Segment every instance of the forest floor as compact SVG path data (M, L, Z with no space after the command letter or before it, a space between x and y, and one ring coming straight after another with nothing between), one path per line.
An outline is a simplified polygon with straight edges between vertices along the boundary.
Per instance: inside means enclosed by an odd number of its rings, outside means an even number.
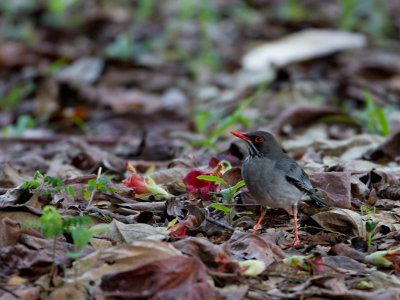
M0 3L0 128L0 299L400 299L400 46L400 4L396 1L356 1L351 5L344 1L272 1L260 0L238 1L96 1L23 0ZM294 238L294 225L291 210L269 209L257 233L252 232L262 210L241 181L241 164L247 153L246 144L230 134L230 130L248 131L263 130L273 133L282 147L306 172L329 207L313 207L301 201L298 213L300 245L288 246Z

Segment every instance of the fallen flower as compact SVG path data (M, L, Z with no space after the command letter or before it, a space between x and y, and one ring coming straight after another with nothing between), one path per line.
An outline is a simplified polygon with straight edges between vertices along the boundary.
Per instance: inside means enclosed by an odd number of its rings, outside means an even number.
M215 191L216 187L216 182L206 180L197 178L198 176L203 175L210 175L219 177L223 176L221 172L223 168L223 164L218 164L211 172L200 169L193 169L184 177L183 182L186 186L186 188L188 195L188 199L192 199L196 198L200 196L203 200L207 200L211 197L211 193Z
M365 259L366 262L374 265L380 267L385 267L385 268L389 267L393 265L396 267L400 265L400 249L392 249L394 250L390 250L378 251L366 256Z
M252 276L256 276L260 274L266 269L266 265L263 261L259 260L247 260L243 261L238 261L239 266L242 268L248 267L247 268L243 273L243 275Z
M122 181L122 183L128 187L133 188L136 194L143 194L148 193L148 191L146 187L145 182L142 176L141 176L137 173L135 168L128 162L126 162L126 166L129 171L131 171L131 175L127 178Z
M135 168L128 162L126 162L126 166L128 170L132 172L129 177L122 181L122 183L129 187L133 188L138 198L143 198L150 195L154 196L156 200L169 199L174 196L170 194L166 191L160 186L156 184L154 180L149 176L147 176L144 178L137 173Z
M324 271L323 259L321 253L317 252L311 254L306 256L302 255L294 255L290 257L283 259L284 263L289 266L297 269L314 273L320 273Z
M185 236L186 234L187 229L191 229L193 228L196 221L196 220L195 216L191 215L190 215L185 219L176 225L178 218L176 218L170 222L169 222L167 230L169 231L171 237L172 236L181 238Z

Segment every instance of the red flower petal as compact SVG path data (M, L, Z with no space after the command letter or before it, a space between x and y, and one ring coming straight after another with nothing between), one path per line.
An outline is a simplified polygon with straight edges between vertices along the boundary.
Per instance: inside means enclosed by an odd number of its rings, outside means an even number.
M211 194L209 193L215 191L216 184L213 182L201 179L196 178L201 175L209 175L212 173L199 169L193 169L187 174L183 180L186 186L186 189L189 195L193 196L193 198L199 196L204 200L210 199Z
M145 182L143 178L138 174L136 172L135 168L128 163L130 162L126 162L127 169L131 171L132 173L129 177L123 180L122 183L128 187L133 188L136 194L141 194L148 193L148 191L145 185Z
M172 230L170 235L177 237L184 237L186 233L187 229L191 229L193 228L196 221L196 219L193 215L189 215L186 219L181 222L170 227L167 229Z

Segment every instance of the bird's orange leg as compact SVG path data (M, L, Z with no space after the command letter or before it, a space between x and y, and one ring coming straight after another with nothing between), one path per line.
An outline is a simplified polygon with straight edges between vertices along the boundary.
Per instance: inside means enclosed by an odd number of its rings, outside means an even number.
M256 225L255 229L253 230L253 234L255 234L264 217L266 213L265 210L261 215L259 219L257 224Z
M298 237L297 219L297 213L294 213L294 217L295 233L295 240L291 243L287 243L287 245L293 246L301 244L300 243L300 241Z

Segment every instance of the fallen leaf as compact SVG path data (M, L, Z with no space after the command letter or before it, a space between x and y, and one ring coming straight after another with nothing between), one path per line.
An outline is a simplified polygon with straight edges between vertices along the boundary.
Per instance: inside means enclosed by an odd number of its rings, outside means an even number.
M310 217L314 220L323 228L331 231L338 232L352 236L367 237L367 232L365 228L365 224L361 216L357 213L353 211L346 209L335 208L331 210L318 213Z
M95 295L102 296L106 299L116 298L123 299L141 298L144 297L154 299L211 299L220 296L209 283L207 273L203 264L197 259L181 256L175 256L154 261L133 269L103 276L98 290L96 290Z
M307 60L318 57L325 56L340 51L348 49L364 47L367 41L365 36L361 34L341 31L322 29L310 29L288 35L278 40L264 44L246 53L242 59L242 63L244 68L255 72L259 71L263 71L272 67L280 67L295 62Z
M86 256L75 263L81 266L79 272L77 280L82 283L88 283L91 281L97 282L103 275L113 273L122 272L154 261L158 259L167 258L173 256L182 255L179 251L170 244L163 242L147 240L145 241L135 241L130 245L120 245L112 247L103 251L97 251ZM69 278L73 278L71 271Z
M321 189L321 193L323 196L323 200L329 205L334 207L347 208L347 209L351 208L351 174L348 172L320 172L309 174L310 181L314 187Z

